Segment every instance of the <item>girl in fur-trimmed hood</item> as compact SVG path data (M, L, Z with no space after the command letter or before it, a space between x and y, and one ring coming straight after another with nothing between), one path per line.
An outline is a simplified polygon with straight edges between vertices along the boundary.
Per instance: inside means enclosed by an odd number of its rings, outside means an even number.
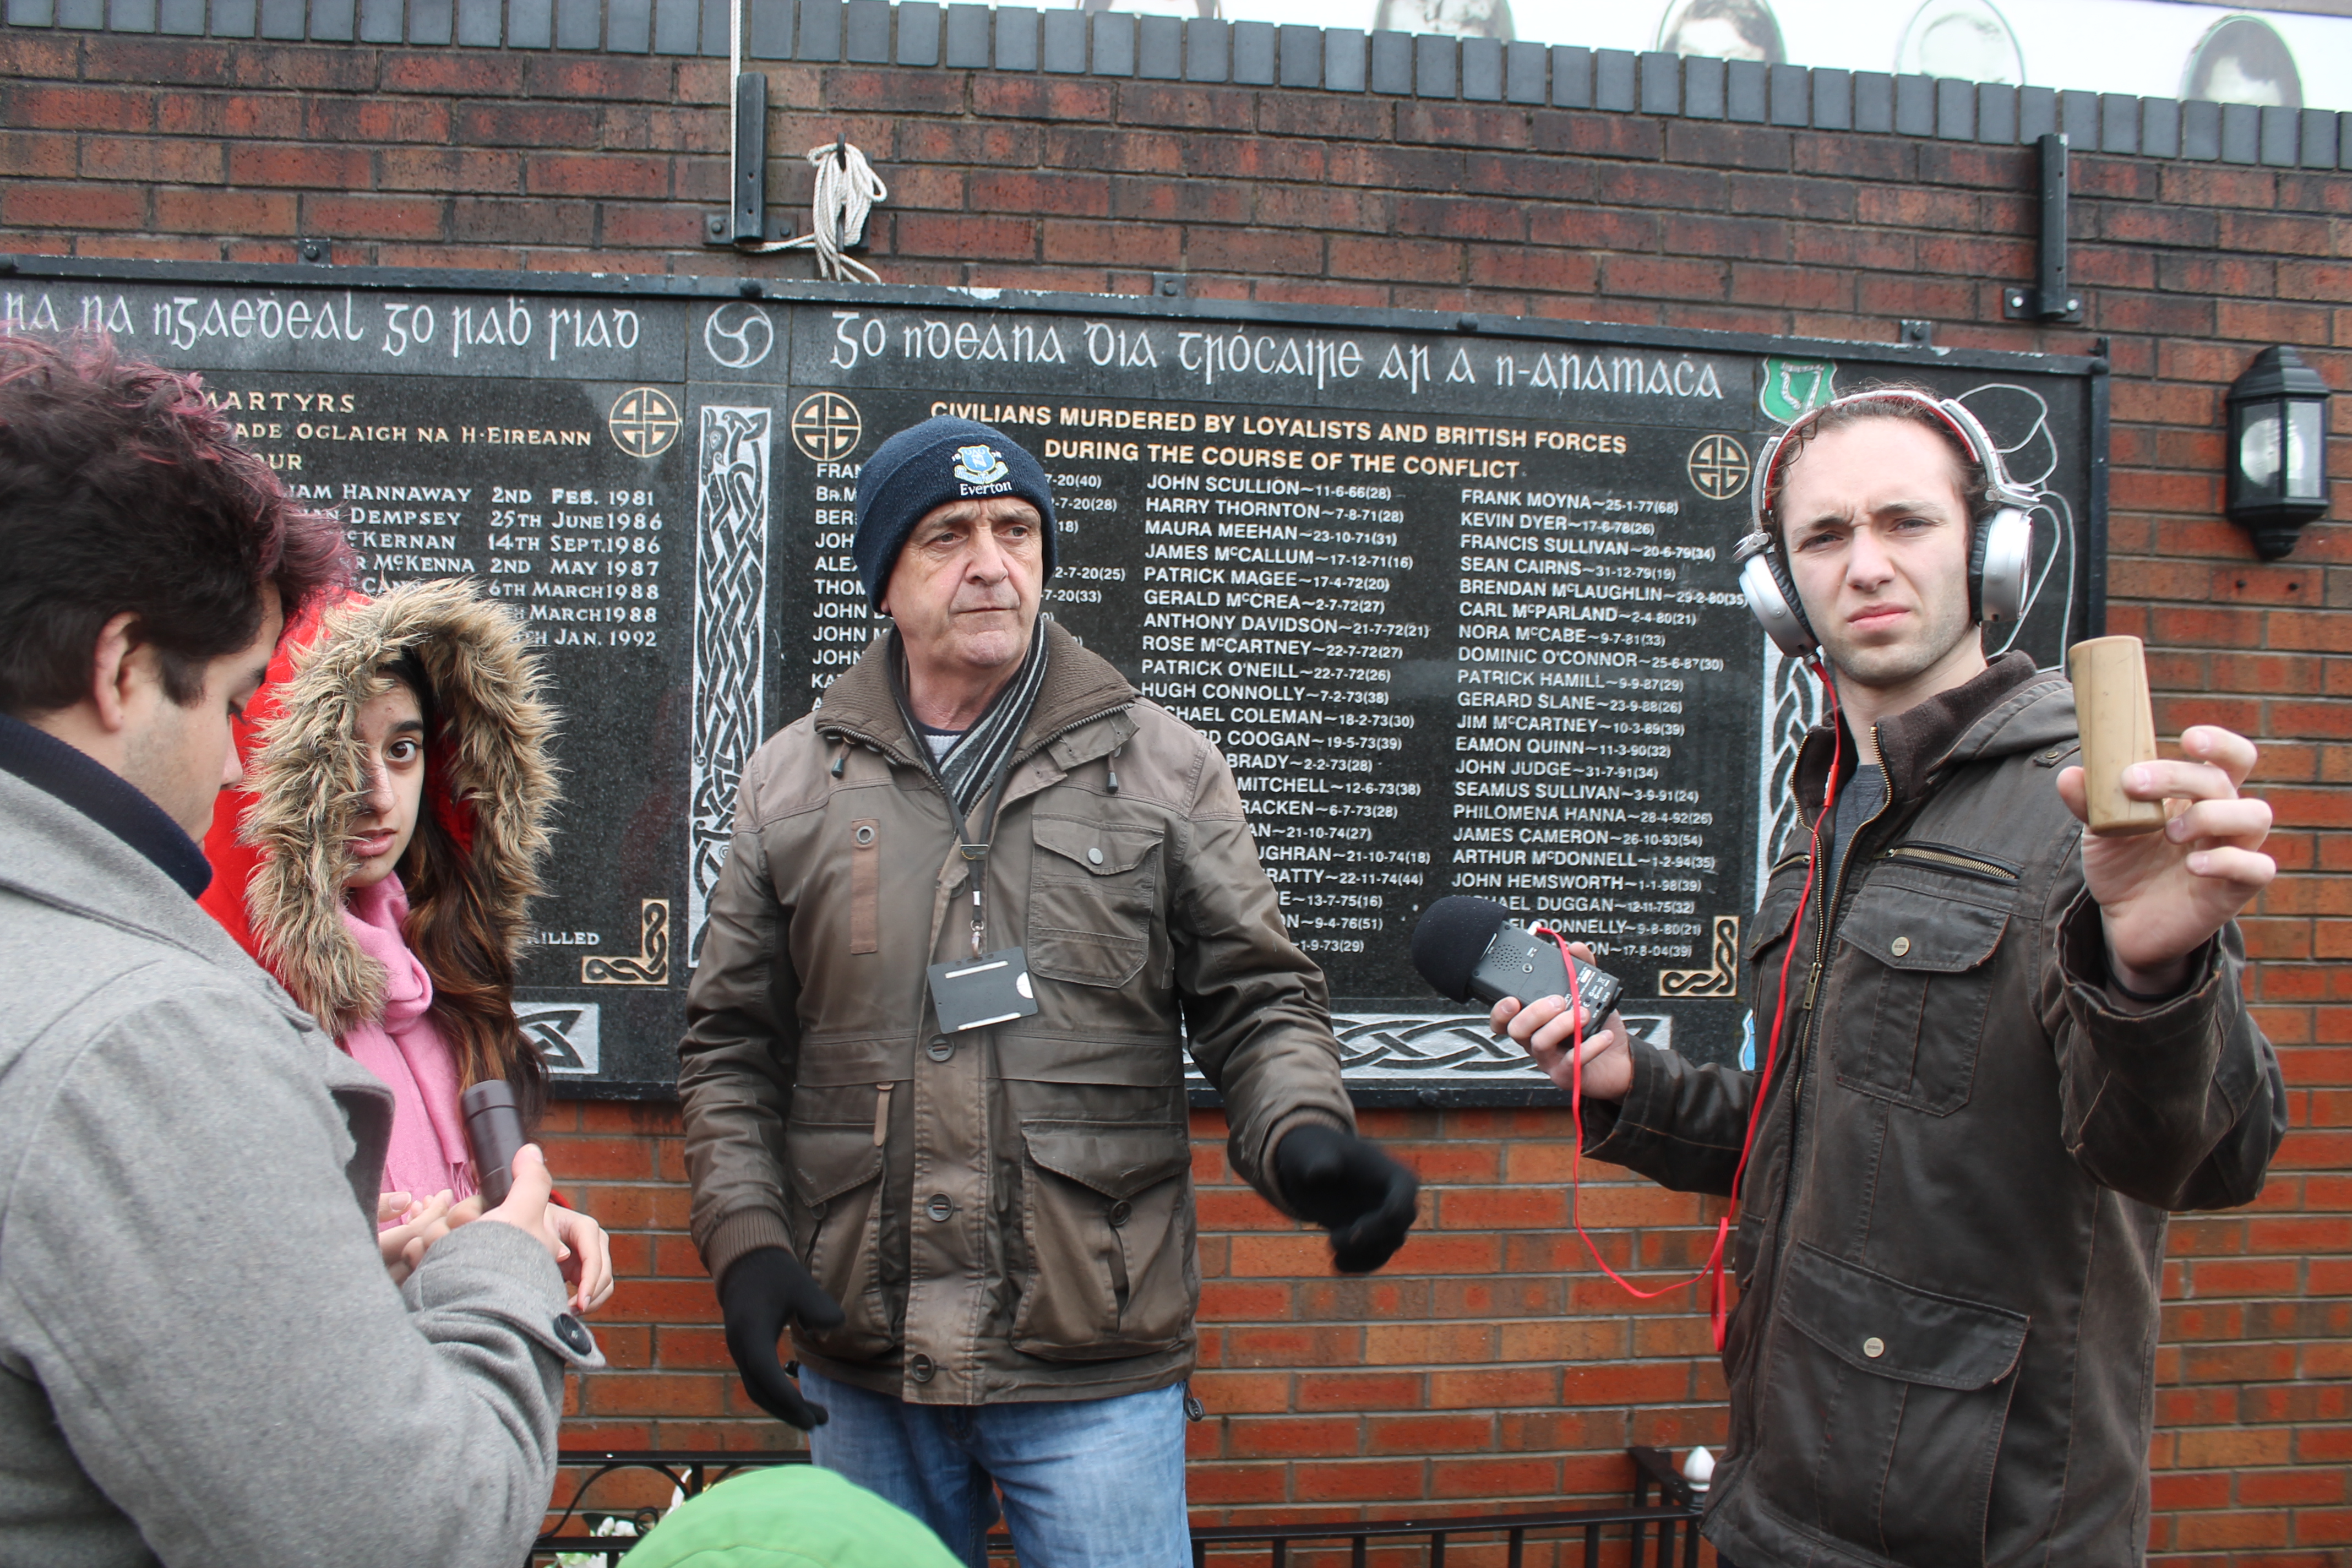
M530 1126L545 1105L546 1066L514 1018L512 989L557 793L550 746L555 716L541 697L542 676L514 616L461 579L404 584L372 602L356 597L291 631L252 712L246 785L225 801L205 847L217 873L204 902L352 1056L393 1088L396 1107L383 1182L386 1194L455 1204L478 1190L458 1100L467 1087L498 1078L513 1084ZM551 1209L572 1248L603 1263L603 1238L586 1216ZM387 1212L415 1226L421 1212L403 1202Z

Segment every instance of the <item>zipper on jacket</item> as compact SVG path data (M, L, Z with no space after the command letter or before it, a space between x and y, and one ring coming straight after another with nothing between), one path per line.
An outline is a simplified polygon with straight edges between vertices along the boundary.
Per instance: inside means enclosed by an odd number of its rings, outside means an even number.
M1804 1024L1792 1048L1800 1052L1798 1070L1790 1089L1790 1107L1787 1154L1780 1199L1768 1235L1785 1252L1786 1226L1797 1177L1804 1089L1813 1066L1811 1047L1814 1032L1813 1004L1825 963L1832 921L1852 857L1851 851L1838 857L1837 871L1828 901L1818 908L1816 949L1803 1000ZM1779 1262L1764 1249L1765 1237L1759 1237L1757 1286L1766 1285L1762 1270L1771 1269L1770 1284L1777 1289ZM1855 840L1894 804L1891 786L1876 812L1856 828ZM1801 925L1792 927L1789 939L1794 943L1801 938ZM1835 838L1834 818L1826 825ZM1875 747L1876 726L1871 731Z
M1817 1019L1812 1008L1825 968L1829 943L1843 888L1853 857L1850 848L1839 856L1829 897L1818 912L1816 949L1803 1001L1804 1021L1797 1041L1802 1063L1791 1089L1789 1162L1774 1226L1775 1233L1783 1233L1795 1184L1804 1089L1812 1069L1812 1047L1818 1038ZM1890 787L1876 811L1855 828L1854 842L1883 816L1895 801ZM1827 825L1834 841L1836 825L1833 818ZM1872 726L1874 752L1877 743L1877 727Z
M2013 885L2021 879L2020 869L1981 855L1923 842L1896 843L1874 858L1880 861L1911 862L1932 865L1937 868L2004 885Z

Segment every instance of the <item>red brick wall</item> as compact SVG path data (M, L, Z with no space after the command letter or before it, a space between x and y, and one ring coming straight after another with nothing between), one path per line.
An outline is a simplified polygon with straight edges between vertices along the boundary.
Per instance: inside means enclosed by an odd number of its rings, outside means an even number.
M772 66L778 198L803 199L796 153L845 131L890 183L870 258L889 280L1139 291L1152 270L1190 272L1197 292L1274 300L1462 309L1889 341L1900 318L1932 319L1943 343L2082 352L2108 335L2116 370L2110 626L2150 640L2164 729L2211 719L2260 736L2283 875L2248 922L2256 1002L2284 1061L2295 1123L2259 1205L2175 1226L2160 1370L2153 1546L2173 1562L2345 1565L2352 1538L2352 529L2319 523L2286 562L2261 565L2219 511L2221 392L2263 344L2294 343L2337 386L2351 385L2352 176L2116 156L2075 159L2074 275L2088 305L2082 331L2003 324L1999 290L2032 269L2030 153L1919 139L1390 98L980 73ZM338 263L805 275L807 263L703 251L701 212L723 199L723 65L531 52L173 42L0 32L0 249L290 261L299 237L327 239ZM1607 1287L1565 1234L1567 1124L1556 1112L1368 1114L1428 1179L1428 1225L1389 1272L1364 1283L1328 1279L1321 1243L1280 1222L1224 1175L1216 1118L1197 1118L1207 1279L1193 1498L1206 1514L1507 1504L1622 1493L1625 1444L1719 1440L1721 1384L1689 1301L1637 1309ZM615 1230L625 1282L600 1325L614 1370L585 1386L570 1442L761 1446L779 1429L754 1419L732 1380L692 1246L670 1110L559 1106L555 1164ZM1714 1210L1598 1171L1586 1212L1617 1267L1696 1268Z

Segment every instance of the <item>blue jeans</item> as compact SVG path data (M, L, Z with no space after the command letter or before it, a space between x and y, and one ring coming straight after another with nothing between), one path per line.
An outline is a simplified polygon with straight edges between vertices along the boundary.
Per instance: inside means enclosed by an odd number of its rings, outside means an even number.
M828 1407L831 1420L810 1434L814 1460L898 1505L926 1523L969 1568L986 1568L985 1535L999 1515L996 1495L1022 1568L1190 1568L1190 1536L1185 1498L1184 1385L1108 1399L998 1404L976 1406L916 1405L837 1383L803 1367L799 1375L805 1396Z

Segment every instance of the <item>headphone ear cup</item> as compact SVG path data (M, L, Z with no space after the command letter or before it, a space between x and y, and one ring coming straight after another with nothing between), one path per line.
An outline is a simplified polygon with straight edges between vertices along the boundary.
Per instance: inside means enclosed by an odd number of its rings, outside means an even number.
M1801 601L1776 548L1769 546L1749 556L1742 565L1738 580L1742 594L1759 623L1786 656L1801 658L1812 653L1818 642L1803 614Z
M1971 611L1977 623L2014 622L2022 612L2032 563L2032 530L2030 513L2014 507L2004 507L1974 531L1969 567Z

